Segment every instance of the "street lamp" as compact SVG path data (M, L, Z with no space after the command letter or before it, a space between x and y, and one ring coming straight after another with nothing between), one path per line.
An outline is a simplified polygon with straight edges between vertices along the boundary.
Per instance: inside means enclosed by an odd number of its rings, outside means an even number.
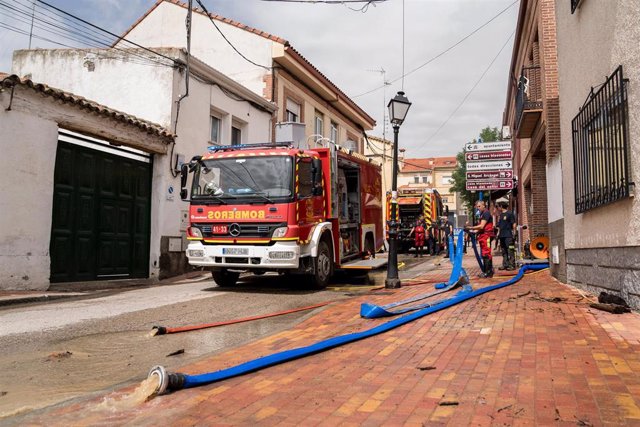
M385 288L401 288L401 283L398 276L398 263L397 258L398 248L398 244L397 240L398 234L396 219L397 215L397 186L398 164L398 134L400 126L403 122L411 105L403 91L399 91L395 97L389 101L388 105L390 121L393 126L394 136L394 144L392 178L391 217L389 221L389 255L387 269L387 277L385 281Z

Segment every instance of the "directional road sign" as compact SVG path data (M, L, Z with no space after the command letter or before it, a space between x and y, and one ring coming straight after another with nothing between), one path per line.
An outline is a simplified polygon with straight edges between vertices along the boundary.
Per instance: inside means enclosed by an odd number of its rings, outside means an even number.
M476 171L499 170L503 170L512 169L513 163L510 159L505 161L497 161L475 162L468 162L466 165L466 171Z
M487 151L471 152L467 152L465 155L468 162L484 161L491 160L504 160L512 158L512 150L504 150L502 151Z
M467 181L479 180L498 179L509 179L513 178L513 170L497 170L495 171L486 171L470 172L466 172L466 177Z
M468 143L465 145L466 151L492 151L511 150L511 141L504 141L502 142L498 142L476 143Z
M496 180L474 181L466 181L466 189L471 191L494 190L499 190L503 189L505 190L513 188L513 182L512 178L507 180Z

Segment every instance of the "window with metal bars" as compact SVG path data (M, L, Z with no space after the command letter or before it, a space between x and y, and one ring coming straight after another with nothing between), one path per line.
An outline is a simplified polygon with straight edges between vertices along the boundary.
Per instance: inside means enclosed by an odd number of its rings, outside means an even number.
M630 196L631 181L629 163L627 80L623 76L623 69L621 64L597 91L592 88L586 101L572 122L575 201L575 209L576 215Z

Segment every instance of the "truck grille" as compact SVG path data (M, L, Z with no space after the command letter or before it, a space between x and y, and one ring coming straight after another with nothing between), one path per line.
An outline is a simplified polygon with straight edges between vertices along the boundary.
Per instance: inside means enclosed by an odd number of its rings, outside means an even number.
M212 234L212 224L192 224L192 226L199 228L202 232L204 238L224 237L260 237L264 238L271 237L275 229L286 226L288 224L284 222L280 223L272 223L268 224L262 223L257 224L255 223L238 223L240 230L240 234L233 236L228 232L225 234ZM231 223L226 225L229 227Z

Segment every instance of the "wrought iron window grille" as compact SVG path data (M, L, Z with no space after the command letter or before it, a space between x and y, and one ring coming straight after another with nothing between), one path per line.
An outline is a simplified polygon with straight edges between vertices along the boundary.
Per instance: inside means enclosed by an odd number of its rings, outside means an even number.
M607 80L596 88L592 87L587 98L572 122L575 202L575 210L577 214L629 197L634 183L630 181L627 86L628 80L623 77L622 65L621 64Z

